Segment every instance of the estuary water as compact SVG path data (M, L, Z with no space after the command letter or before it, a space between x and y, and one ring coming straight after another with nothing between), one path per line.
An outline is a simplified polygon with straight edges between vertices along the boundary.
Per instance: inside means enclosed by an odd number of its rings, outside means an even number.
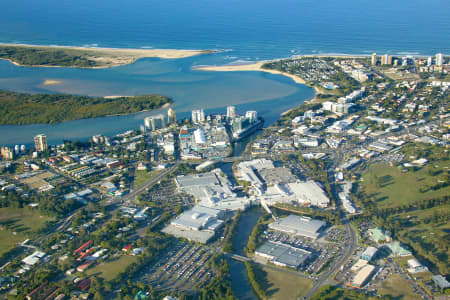
M414 54L432 55L438 52L450 53L450 17L450 1L434 0L380 0L375 2L367 0L320 1L310 0L231 0L227 1L209 0L188 1L172 0L161 1L151 0L105 0L94 1L21 0L3 2L0 14L0 42L51 45L132 48L220 49L227 51L177 60L143 59L132 65L102 70L87 70L67 68L38 68L18 67L0 59L0 88L23 92L56 92L97 96L155 93L172 97L175 101L173 106L179 117L188 117L190 109L203 108L208 112L225 112L226 105L236 105L239 113L249 109L257 110L266 120L266 125L276 120L282 112L314 96L313 90L281 76L256 72L218 73L192 70L193 66L222 64L280 58L300 54L342 53L353 54L387 53L403 55ZM52 125L0 126L0 144L29 144L36 133L46 133L50 143L58 143L65 139L86 139L95 134L111 135L131 129L137 129L143 122L144 117L155 112L147 112L133 115L81 120ZM48 79L62 81L56 85L42 85Z
M0 61L0 89L37 93L42 92L55 92L96 96L119 95L160 94L172 97L174 101L172 107L176 111L178 119L189 117L192 109L204 108L205 113L226 113L226 106L235 105L238 113L243 113L247 110L255 110L266 119L266 125L273 123L285 111L300 104L305 100L314 97L314 90L303 85L295 84L291 78L260 72L218 72L196 71L190 68L195 65L215 60L215 54L208 55L175 60L143 59L132 65L108 69L41 68L17 67L6 61ZM66 139L86 139L96 134L103 134L109 136L132 129L138 129L143 123L146 116L161 113L166 114L167 108L158 110L127 115L69 121L57 124L47 124L15 126L0 126L0 144L28 144L32 142L33 136L39 133L46 133L49 143L59 143ZM62 82L55 85L44 85L44 81L50 79Z

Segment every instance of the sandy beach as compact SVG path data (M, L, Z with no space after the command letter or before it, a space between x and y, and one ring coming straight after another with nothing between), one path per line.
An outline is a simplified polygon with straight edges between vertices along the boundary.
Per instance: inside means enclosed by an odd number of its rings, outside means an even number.
M95 62L97 66L89 67L87 68L106 68L131 64L142 58L153 57L167 59L176 59L185 58L203 54L212 53L215 51L209 50L193 50L171 49L139 49L105 48L95 47L97 48L81 47L57 46L46 46L17 44L0 44L0 47L13 47L28 48L51 51L60 50L64 51L67 55L79 56ZM8 58L1 58L8 60L14 64L20 66L54 67L59 67L56 65L23 65L18 62Z
M235 65L213 66L204 66L196 67L195 70L214 71L226 71L224 72L233 71L260 71L274 74L278 74L286 76L292 78L296 83L303 84L307 84L301 77L291 74L283 72L277 70L265 69L261 67L267 62L262 61L258 62L249 64Z
M57 80L48 79L44 81L43 84L44 86L51 85L57 85L62 83L62 81L58 80Z

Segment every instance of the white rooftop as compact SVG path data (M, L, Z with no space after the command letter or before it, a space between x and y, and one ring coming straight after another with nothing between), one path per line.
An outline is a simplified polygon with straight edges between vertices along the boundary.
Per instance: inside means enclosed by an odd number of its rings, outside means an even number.
M316 239L319 235L318 230L319 232L320 228L326 225L326 223L322 221L302 216L290 215L284 218L280 218L269 225L271 229L284 232L295 235L305 236L314 239Z

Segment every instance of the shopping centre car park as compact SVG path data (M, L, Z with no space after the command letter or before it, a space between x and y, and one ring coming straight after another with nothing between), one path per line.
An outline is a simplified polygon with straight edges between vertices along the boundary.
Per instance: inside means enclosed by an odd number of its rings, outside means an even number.
M157 263L147 271L143 278L146 283L157 286L161 289L174 290L193 290L195 285L203 285L212 275L212 270L207 265L207 261L213 256L210 250L199 245L178 241L168 252L159 259Z

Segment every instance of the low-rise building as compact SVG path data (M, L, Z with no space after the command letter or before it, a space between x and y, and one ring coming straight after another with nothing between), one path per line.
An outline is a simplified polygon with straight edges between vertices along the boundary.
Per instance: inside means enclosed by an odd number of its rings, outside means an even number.
M185 238L191 241L206 243L215 236L215 231L223 225L224 211L217 209L196 205L191 209L183 213L177 217L166 227L162 231L180 238Z
M361 288L367 281L374 271L375 270L375 266L367 264L368 265L364 265L358 272L353 279L350 284L352 287Z
M370 262L375 256L378 250L377 248L369 246L369 247L366 248L364 252L360 255L360 259L365 260L368 262Z
M266 259L277 266L286 267L297 269L306 262L311 255L309 251L296 247L279 242L267 241L262 245L255 251L255 255L260 257Z
M409 273L413 274L418 273L427 272L428 270L428 268L427 267L422 265L416 258L412 258L414 259L410 259L407 261L408 267L407 269Z
M320 235L319 230L327 224L322 221L302 216L290 215L284 218L280 218L270 224L269 223L269 228L278 231L284 232L293 235L308 237L308 238L315 239Z

